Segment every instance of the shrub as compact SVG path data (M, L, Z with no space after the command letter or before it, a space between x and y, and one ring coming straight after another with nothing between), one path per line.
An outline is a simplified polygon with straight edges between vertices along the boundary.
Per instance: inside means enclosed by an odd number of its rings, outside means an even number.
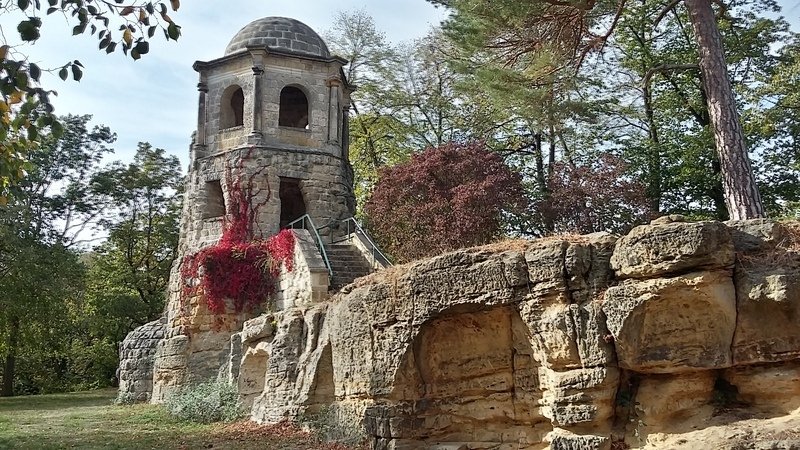
M525 209L526 203L520 175L509 168L498 154L492 152L481 142L450 143L415 154L409 162L383 169L370 199L365 206L366 219L379 242L399 263L455 249L488 243L502 234L501 220L505 212Z
M218 422L220 421L231 422L243 417L244 412L239 401L238 393L235 387L228 383L215 381L186 386L166 399L165 405L167 412L172 416L180 420L204 423Z
M542 201L536 208L547 222L552 223L555 233L572 232L584 234L602 231L624 234L636 225L648 221L653 214L648 204L643 183L628 176L624 162L611 155L601 155L590 163L583 165L576 165L566 162L556 163L548 184L550 198Z

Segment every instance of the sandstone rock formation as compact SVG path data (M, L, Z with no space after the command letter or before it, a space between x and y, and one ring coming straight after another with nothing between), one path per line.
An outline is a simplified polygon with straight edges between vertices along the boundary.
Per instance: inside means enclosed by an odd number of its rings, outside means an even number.
M152 393L153 370L156 348L159 342L164 338L165 326L165 321L161 319L146 324L129 333L120 345L119 356L120 360L118 374L119 382L118 399L127 402L149 401Z
M365 437L374 449L497 449L746 448L798 448L800 437L800 236L797 225L766 221L685 223L672 219L639 227L620 239L607 234L511 242L458 251L383 271L357 281L327 301L291 307L250 319L222 346L228 352L222 375L238 386L242 402L257 422L306 421L338 429L339 435ZM179 360L168 360L186 379L193 370ZM161 345L193 345L191 330L184 343L175 337L165 339Z

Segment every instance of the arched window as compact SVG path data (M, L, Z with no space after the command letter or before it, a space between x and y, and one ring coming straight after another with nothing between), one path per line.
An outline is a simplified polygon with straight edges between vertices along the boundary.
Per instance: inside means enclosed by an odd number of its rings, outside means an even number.
M243 125L244 105L244 96L242 88L236 85L232 85L225 89L222 97L220 115L220 128L223 129L241 126Z
M307 129L309 124L309 106L307 98L303 91L296 87L292 86L288 86L283 88L280 94L279 126Z

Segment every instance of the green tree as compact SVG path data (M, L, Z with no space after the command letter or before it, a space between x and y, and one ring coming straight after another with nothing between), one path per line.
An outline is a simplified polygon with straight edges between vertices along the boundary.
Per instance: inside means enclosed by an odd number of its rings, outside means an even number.
M431 0L450 8L454 12L444 26L448 36L466 52L481 55L486 63L483 67L501 73L509 68L515 73L523 74L525 82L539 79L546 85L555 74L579 71L587 59L607 45L627 10L634 2L627 0L587 2L560 2L544 0L529 2L470 0ZM699 69L703 76L704 89L714 107L721 106L720 110L712 110L708 116L719 159L724 189L724 201L733 218L757 217L763 215L760 199L749 163L727 74L724 55L715 17L708 0L685 0L693 26L693 37L700 56ZM678 1L672 1L655 19L651 26L655 28L661 16L678 6Z
M3 312L0 324L4 365L2 395L13 394L18 354L30 355L56 351L66 340L67 333L53 339L54 330L67 330L69 319L67 304L81 295L83 280L83 269L76 250L82 238L97 222L106 205L93 191L90 180L92 173L97 170L102 156L111 150L107 147L116 137L104 126L89 127L90 116L67 116L59 120L65 125L63 133L42 135L42 145L31 152L29 158L34 165L29 174L14 190L13 202L0 209L0 232L3 244L0 248L0 290L3 294L0 305Z
M87 292L88 300L96 314L104 318L100 321L107 330L97 334L120 340L132 329L158 317L163 310L171 267L177 251L180 209L179 189L182 180L179 160L174 156L167 156L163 149L154 148L148 143L140 143L133 162L129 164L116 163L93 178L94 185L109 198L115 207L104 223L108 233L108 239L95 249L90 262Z
M698 64L685 61L697 61L697 52L686 12L678 9L665 16L656 30L651 25L664 6L659 0L630 3L609 46L613 49L607 60L616 68L618 76L611 77L607 87L610 91L626 93L608 121L614 129L610 136L630 163L645 181L652 209L665 213L680 213L696 217L728 219L721 174L722 168L715 150L706 94ZM779 9L773 2L745 0L739 2L719 20L723 40L728 51L727 64L740 106L746 118L745 136L754 155L755 171L762 172L762 160L759 155L767 137L755 132L764 115L752 114L753 108L759 109L755 93L778 61L773 50L787 40L788 25L785 21L764 16L764 12L778 13ZM768 185L760 183L767 205L772 203Z
M39 0L4 1L0 8L0 16L17 17L19 21L16 28L18 40L8 31L2 34L0 46L0 205L8 202L11 186L23 178L28 167L27 156L40 142L40 136L46 132L57 135L63 128L54 115L50 97L56 93L39 84L42 71L57 72L62 81L70 77L77 81L82 78L83 66L77 59L52 67L42 67L28 60L23 44L35 43L43 31L42 14L60 14L73 26L72 35L89 34L97 37L99 49L111 54L118 48L135 60L149 52L149 40L161 29L167 40L177 40L180 35L180 27L169 17L167 1L119 0L48 0L46 5ZM169 0L171 10L178 11L180 0Z
M41 353L55 352L62 336L52 339L67 321L68 315L65 306L65 299L79 295L82 278L82 267L77 260L77 254L59 243L49 244L35 238L30 230L21 230L13 217L9 220L7 209L0 211L0 237L3 243L0 249L0 303L0 351L3 360L1 397L14 395L18 357L37 350Z

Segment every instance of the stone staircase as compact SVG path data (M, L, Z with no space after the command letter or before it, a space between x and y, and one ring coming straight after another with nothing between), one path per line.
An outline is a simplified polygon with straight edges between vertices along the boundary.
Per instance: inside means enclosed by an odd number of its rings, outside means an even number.
M367 275L373 271L369 263L357 248L350 244L333 244L335 245L326 246L326 250L333 274L329 287L329 291L336 292L346 285L351 283L357 278Z

